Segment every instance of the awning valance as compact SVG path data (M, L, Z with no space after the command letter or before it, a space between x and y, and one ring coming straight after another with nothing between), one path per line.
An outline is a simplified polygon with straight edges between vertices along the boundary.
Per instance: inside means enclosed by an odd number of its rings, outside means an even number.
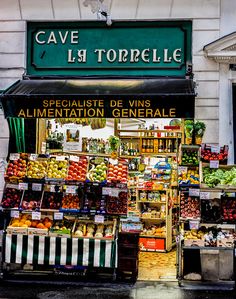
M185 79L160 78L162 79L46 79L19 80L5 91L1 96L5 117L42 118L79 117L140 117L144 118L153 117L157 118L164 117L194 117L194 101L195 95L193 81Z

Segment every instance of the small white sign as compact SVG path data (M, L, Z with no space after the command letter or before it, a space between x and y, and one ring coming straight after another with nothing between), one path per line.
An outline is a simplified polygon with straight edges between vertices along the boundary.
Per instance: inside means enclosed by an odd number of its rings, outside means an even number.
M118 163L118 159L114 159L110 158L109 161L109 163L113 165L117 165Z
M20 154L18 153L11 153L10 156L9 160L10 159L12 161L14 161L20 159Z
M41 220L41 212L32 212L32 220Z
M78 187L74 185L67 185L66 188L66 193L76 194L77 188L78 190Z
M200 192L200 199L207 199L207 201L210 197L210 193L208 192Z
M220 146L211 146L211 152L214 153L220 153Z
M35 191L42 191L42 184L38 183L32 183L32 190Z
M19 183L19 190L28 190L28 183Z
M75 162L79 162L80 158L79 156L72 156L72 154L69 158L69 160Z
M55 185L50 185L50 192L55 192Z
M189 191L189 196L198 196L196 197L200 196L200 191L201 190L197 189L190 188Z
M14 218L19 218L19 211L17 210L11 210L11 217Z
M219 160L210 160L210 168L214 168L215 169L219 168Z
M66 159L66 157L64 156L56 156L56 161L65 161Z
M63 220L63 216L64 216L62 212L55 212L54 215L54 220Z
M103 187L102 190L102 195L111 195L111 188L105 187Z
M29 160L33 161L37 160L38 156L37 154L30 154Z
M6 188L8 188L19 189L19 185L17 184L6 184Z
M185 173L187 173L188 168L184 166L178 166L178 173L180 174L184 172Z
M94 223L104 223L104 216L102 215L95 215L94 221L96 222Z
M120 189L116 188L111 188L111 194L109 194L113 197L119 197Z

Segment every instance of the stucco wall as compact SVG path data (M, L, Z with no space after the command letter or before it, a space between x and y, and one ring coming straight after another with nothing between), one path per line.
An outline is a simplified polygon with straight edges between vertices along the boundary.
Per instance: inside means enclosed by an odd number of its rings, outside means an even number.
M111 18L117 20L126 19L161 20L165 19L170 20L189 19L193 21L193 70L197 84L196 113L196 118L206 121L207 127L207 131L204 140L210 143L219 143L219 64L209 60L204 57L203 46L211 42L220 37L221 15L221 9L224 13L224 18L230 17L233 18L233 14L224 7L235 1L231 0L140 0L104 0L104 4L108 6L111 12ZM0 0L0 9L0 90L4 89L21 77L25 70L25 32L27 20L40 20L44 21L55 20L89 20L97 18L96 14L93 14L90 7L83 6L84 0ZM0 159L6 156L8 141L8 129L2 113L0 113ZM230 22L230 18L226 21Z

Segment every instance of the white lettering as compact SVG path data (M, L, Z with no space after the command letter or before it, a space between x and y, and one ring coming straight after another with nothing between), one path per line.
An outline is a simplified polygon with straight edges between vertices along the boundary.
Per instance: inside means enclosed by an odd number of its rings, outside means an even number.
M76 31L71 31L71 44L78 44L78 38L79 38L78 34L79 34L78 30Z
M102 61L102 53L105 53L106 52L105 49L96 49L95 48L94 53L98 53L98 58L97 60L100 64Z
M48 39L47 44L52 43L57 44L57 41L55 35L53 31L51 31L51 32Z
M127 62L128 50L124 49L119 49L119 55L118 62Z
M164 49L164 62L171 62L172 58L170 57L168 57L168 49Z
M144 49L141 54L141 57L144 62L148 63L150 61L149 56L150 49Z
M68 63L74 63L75 61L75 57L73 57L73 55L71 54L73 54L71 49L69 49L68 52L68 60L67 58Z
M157 49L153 49L153 62L160 62L160 57L157 56Z
M39 44L45 44L45 41L43 40L40 41L39 38L40 35L45 35L45 31L41 31L37 32L37 33L35 37L36 42Z
M140 51L137 49L130 49L130 62L138 62L139 60Z
M113 49L109 49L107 52L106 56L108 61L110 62L114 62L116 59L117 55L115 50Z
M86 60L87 50L85 49L80 49L82 50L78 50L78 62L86 62Z
M60 31L58 31L59 37L60 35L60 39L63 45L64 44L65 44L68 34L68 32L67 30L63 36L63 33Z
M173 53L173 59L176 63L177 62L181 63L181 54L182 50L180 49L175 49Z

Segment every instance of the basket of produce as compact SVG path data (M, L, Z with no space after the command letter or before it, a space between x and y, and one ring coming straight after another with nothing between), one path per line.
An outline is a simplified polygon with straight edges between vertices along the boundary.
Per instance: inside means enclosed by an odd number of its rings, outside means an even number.
M30 155L27 167L27 175L26 175L29 180L35 180L33 179L41 180L45 178L47 174L48 160L47 158L39 157L35 157L35 154L32 158L32 155Z
M229 165L225 166L221 166L217 169L208 167L203 167L202 170L201 183L201 187L205 187L215 188L226 189L236 188L236 166L232 165Z
M112 188L111 191L112 191L110 195L107 196L107 213L109 214L122 215L126 215L127 213L128 192L128 191L129 190L125 189Z
M28 210L32 211L33 210L40 209L41 205L42 197L42 191L36 191L28 190L24 190L20 207L23 210Z
M87 181L90 182L94 182L101 183L106 181L107 177L107 172L108 166L107 168L108 163L108 159L101 157L94 157L90 159L89 164L89 169L87 175Z
M29 154L23 153L19 153L21 154L15 153L17 154L10 154L10 158L4 177L6 182L11 182L15 183L22 182L26 176L27 169L28 155Z
M123 160L120 160L117 164L109 163L108 167L107 182L110 183L115 183L119 182L125 184L127 184L128 168L127 162Z
M70 156L69 161L68 174L66 178L67 181L79 181L83 182L86 180L86 176L88 168L88 160L86 156L82 157L72 156Z
M62 204L62 200L63 194L62 192L56 192L44 191L43 196L41 207L41 209L58 210L59 210Z
M7 184L4 190L3 195L1 202L1 204L2 208L6 209L11 208L9 209L19 208L20 205L23 192L22 190L19 190L18 185L11 184Z
M222 147L217 147L210 145L206 144L202 144L201 151L201 161L208 163L212 160L218 160L219 162L219 164L226 165L228 161L228 152L229 148L226 144Z
M66 157L64 156L51 156L48 162L48 165L46 178L50 180L55 180L55 179L59 180L63 180L67 177L68 165L68 161Z
M200 148L199 146L191 145L183 145L181 146L180 155L180 165L185 166L198 166L199 164L200 159L200 155L199 150L200 152Z
M74 221L66 218L62 219L64 220L58 220L53 222L53 224L50 229L49 232L49 236L59 237L70 238L71 236L72 231L74 223Z

